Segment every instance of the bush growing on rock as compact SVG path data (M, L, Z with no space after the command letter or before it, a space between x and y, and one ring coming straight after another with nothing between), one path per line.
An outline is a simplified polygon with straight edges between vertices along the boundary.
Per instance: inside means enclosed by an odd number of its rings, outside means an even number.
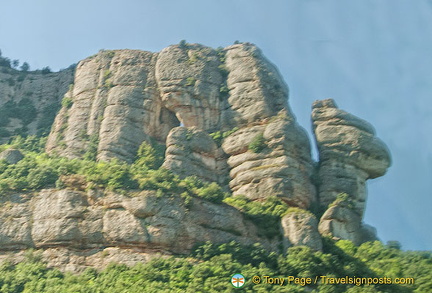
M257 135L256 135L249 145L248 147L249 149L250 150L255 153L259 153L266 148L266 142L264 137L262 133Z

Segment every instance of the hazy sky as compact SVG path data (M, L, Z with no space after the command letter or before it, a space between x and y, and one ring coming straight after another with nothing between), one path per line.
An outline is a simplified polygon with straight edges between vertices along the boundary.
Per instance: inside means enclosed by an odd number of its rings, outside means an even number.
M135 49L158 51L183 39L215 47L231 45L235 40L252 42L258 45L270 61L276 64L290 88L289 102L301 125L310 132L310 106L315 99L334 98L340 107L370 122L375 126L378 136L389 146L394 162L387 175L369 182L369 193L365 222L378 228L378 234L383 241L400 240L404 249L432 249L432 110L432 5L427 0L359 0L355 1L297 0L148 0L85 0L65 1L43 0L1 0L0 35L0 47L4 56L28 62L33 69L49 66L54 70L64 68L103 49Z

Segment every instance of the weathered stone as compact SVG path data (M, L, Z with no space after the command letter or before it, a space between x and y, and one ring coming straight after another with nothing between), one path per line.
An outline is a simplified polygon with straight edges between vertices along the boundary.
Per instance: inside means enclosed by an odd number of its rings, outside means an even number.
M105 257L99 253L107 247L118 247L125 250L125 257L118 256L113 259L126 263L135 263L133 259L141 260L143 253L152 254L162 250L165 254L174 253L189 253L196 244L208 241L215 243L223 243L231 240L244 244L261 243L270 250L277 247L267 239L258 236L257 228L236 209L227 205L216 204L193 197L187 208L181 196L157 196L151 192L144 191L131 197L111 192L102 192L102 196L96 196L91 193L69 190L45 189L30 196L23 194L2 200L0 211L0 251L33 248L44 250L43 256L47 258L49 264L71 271L79 271L91 259L105 263L101 259ZM128 252L127 248L133 248L137 253ZM132 255L132 260L128 261L127 255Z
M306 208L316 200L315 188L312 184L310 178L313 173L312 161L310 155L310 147L306 133L285 115L279 115L260 125L244 127L227 137L222 144L224 151L230 156L227 161L231 169L230 174L231 180L229 185L235 195L245 195L251 199L256 199L274 196L282 198L291 205ZM255 153L248 148L258 135L264 136L265 144L261 152Z
M172 129L167 138L166 147L167 145L166 156L163 166L164 167L183 177L191 176L194 175L208 181L222 182L226 172L226 166L222 166L220 162L223 158L217 157L220 153L216 144L212 138L205 132L194 127L190 128L180 127L176 128Z
M307 211L300 209L291 209L281 220L281 225L283 230L284 236L284 251L291 246L304 245L318 251L322 250L322 243L321 236L318 231L318 222L314 215Z
M0 160L4 160L10 164L15 164L17 163L25 157L23 155L19 150L15 149L8 149L0 153Z
M375 135L375 131L370 124L338 108L332 100L317 101L313 106L312 121L319 154L318 165L312 161L310 142L304 129L298 125L288 105L288 88L277 70L253 44L243 43L216 50L197 44L174 45L155 53L132 50L103 51L80 62L77 68L46 75L29 74L16 86L0 83L0 97L13 97L12 102L22 101L25 94L21 89L30 89L32 77L36 80L34 88L41 90L34 97L48 97L36 105L37 119L29 124L29 134L35 133L44 111L50 105L55 109L64 95L65 100L54 121L46 146L47 153L73 158L93 157L97 160L107 161L117 159L131 163L135 159L138 148L145 140L167 145L163 167L182 177L195 175L205 180L217 182L234 195L243 195L252 200L262 201L275 195L289 205L291 210L282 220L283 243L276 237L271 240L261 237L256 226L233 207L194 198L187 202L178 194L163 195L148 190L132 196L101 190L87 190L87 182L78 175L63 175L61 179L69 190L45 189L30 196L17 194L0 200L0 248L11 250L30 248L43 249L43 256L50 265L77 272L88 266L103 267L111 261L133 264L147 260L154 254L188 253L195 244L207 241L221 243L233 240L243 244L261 243L269 250L278 250L282 243L285 249L292 245L306 245L316 250L323 249L319 233L339 239L348 239L357 244L377 238L373 228L362 223L366 199L366 180L384 175L391 162L387 148ZM317 203L325 210L320 222L306 210ZM22 119L11 118L5 130L14 130L24 126ZM13 164L23 157L0 154ZM14 74L13 69L0 73L0 79ZM338 198L340 193L348 194L346 200ZM2 99L0 105L10 102Z
M364 212L367 195L366 186L366 180L384 175L391 162L389 151L382 141L375 137L375 131L369 123L351 114L337 108L333 100L329 99L321 101L316 101L313 106L312 117L314 132L319 152L318 186L320 203L323 209L328 208L320 220L319 229L320 233L333 236L342 239L348 239L358 244L368 239L377 238L370 231L362 226L362 217ZM350 207L340 203L329 207L330 203L334 202L339 194L345 194L349 197Z
M391 162L389 151L382 141L374 136L375 132L372 126L365 121L337 108L333 100L316 101L313 106L312 117L315 136L318 147L320 159L320 165L318 174L319 178L319 196L321 204L324 208L329 204L334 201L339 193L347 193L356 203L357 213L362 215L364 210L364 205L366 198L366 191L365 182L367 179L374 178L384 175Z
M83 214L85 210L82 195L78 192L67 190L55 191L47 189L41 191L39 195L35 197L32 204L33 208L32 219L33 219L32 230L32 238L36 247L53 246L64 244L80 244L81 238L79 227L79 220L83 218Z
M318 229L321 234L334 237L336 239L343 239L352 241L354 244L359 245L364 242L374 240L376 240L376 233L375 228L371 227L372 226L362 224L362 217L354 211L352 207L348 206L346 203L342 202L333 205L325 212L321 218Z
M375 132L372 126L365 121L337 108L333 100L329 100L315 102L313 106L312 117L315 136L320 154L320 161L324 161L334 159L354 165L368 174L368 178L375 178L384 175L391 162L390 154L387 148L381 140L374 136Z

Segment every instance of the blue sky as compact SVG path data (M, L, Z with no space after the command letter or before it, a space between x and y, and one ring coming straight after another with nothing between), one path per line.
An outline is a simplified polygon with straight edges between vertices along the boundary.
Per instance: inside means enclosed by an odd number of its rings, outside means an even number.
M378 228L378 234L383 241L400 240L404 249L428 250L432 249L432 155L432 33L432 6L430 1L386 0L361 0L355 1L337 0L182 0L129 0L117 1L107 0L65 1L43 0L7 0L1 2L2 16L0 20L0 47L4 56L28 62L33 69L49 66L54 70L64 68L103 49L135 49L158 51L183 39L214 47L231 45L235 40L253 42L261 48L269 60L276 64L290 88L289 102L300 124L310 132L310 108L313 100L334 97L339 107L369 121L375 126L378 135L389 147L392 153L393 165L385 176L368 182L369 193L365 222Z

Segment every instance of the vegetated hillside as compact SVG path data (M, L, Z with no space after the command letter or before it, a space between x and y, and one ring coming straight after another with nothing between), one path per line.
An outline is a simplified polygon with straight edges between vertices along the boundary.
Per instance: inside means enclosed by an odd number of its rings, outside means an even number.
M18 71L18 60L11 61L8 57L2 57L0 52L0 142L6 142L8 138L14 135L30 135L28 134L48 135L55 117L61 106L61 101L69 86L72 83L75 66L73 65L66 69L59 72L52 73L48 66L40 70L29 71L31 70L25 61Z
M237 290L248 292L385 292L393 293L402 292L418 292L427 293L432 291L432 254L428 252L403 252L393 245L384 245L378 241L365 243L358 247L346 240L334 241L325 237L323 252L317 252L303 246L289 248L286 255L270 254L260 246L241 246L234 242L218 246L208 243L196 248L190 257L169 257L155 258L146 263L141 263L131 267L124 265L112 264L100 272L90 268L78 275L65 274L55 269L50 269L40 261L38 254L31 251L26 254L26 260L16 265L4 264L0 266L0 292L152 292L237 292ZM398 278L413 278L415 283L406 285L386 284L365 285L345 284L330 284L319 280L316 285L287 284L287 276L305 277L312 278L324 276L331 278L379 278L386 280ZM259 284L255 284L251 281L253 276L259 276L265 281L265 276L285 278L285 285L267 284L263 281ZM246 278L244 287L240 289L234 288L231 283L231 277L237 273L242 273ZM380 283L379 279L371 282Z
M0 292L160 292L167 291L230 292L236 290L230 283L231 275L241 272L246 278L245 291L262 292L271 291L282 292L316 292L430 292L432 288L432 254L428 252L402 252L396 241L385 245L377 241L364 243L358 247L348 240L337 241L324 237L322 251L317 251L305 246L289 247L287 251L271 252L261 244L240 244L234 241L223 244L204 243L195 245L188 253L169 257L158 255L130 267L123 264L112 264L100 271L93 268L86 269L79 274L71 275L46 266L49 259L43 250L28 250L19 259L11 258L0 266ZM135 161L131 164L114 161L107 163L47 156L43 151L45 138L30 137L14 139L10 145L2 145L0 150L19 147L25 158L15 164L10 164L3 160L0 166L0 191L3 198L9 198L18 192L31 192L46 188L65 188L72 190L94 189L114 191L133 198L133 193L140 189L157 192L160 202L165 198L181 198L184 206L192 211L197 199L202 198L217 205L226 204L232 205L257 227L264 237L282 237L279 227L280 218L289 213L290 209L283 201L273 197L262 203L253 202L244 197L231 197L215 183L205 183L194 177L182 179L160 166L163 160L163 150L158 150L147 144L141 146ZM371 286L321 283L304 287L300 285L287 285L253 284L250 279L256 275L260 276L283 277L292 276L313 278L317 276L337 277L394 278L413 277L416 283L407 285L377 284ZM100 259L113 260L108 249ZM6 218L2 218L3 236Z
M312 277L320 276L351 277L414 277L417 283L404 286L377 284L366 289L372 292L427 292L430 286L431 253L404 253L394 243L389 248L376 241L376 230L362 222L366 199L366 180L384 175L391 162L390 153L368 122L338 108L333 100L315 101L312 110L313 129L320 157L318 162L312 161L309 138L297 123L288 105L288 89L277 70L252 43L243 43L218 49L182 42L155 53L132 50L103 51L80 62L75 68L54 74L40 72L38 86L32 84L37 73L18 72L7 65L2 72L9 82L0 79L0 103L7 143L0 147L0 259L3 263L0 283L4 292L119 291L138 292L172 288L182 291L214 291L233 290L228 278L237 272L246 275L248 289L262 291L287 289L263 284L254 286L249 279L254 275ZM52 92L53 109L59 109L47 138L40 122L45 117L37 101L49 106L41 93L26 99L24 90L28 81L28 89L43 88ZM296 285L291 289L324 292L354 292L366 290L364 286L315 284L304 288ZM68 77L73 71L74 76L69 86ZM417 267L408 262L414 259L418 262ZM65 93L58 108L60 93Z

